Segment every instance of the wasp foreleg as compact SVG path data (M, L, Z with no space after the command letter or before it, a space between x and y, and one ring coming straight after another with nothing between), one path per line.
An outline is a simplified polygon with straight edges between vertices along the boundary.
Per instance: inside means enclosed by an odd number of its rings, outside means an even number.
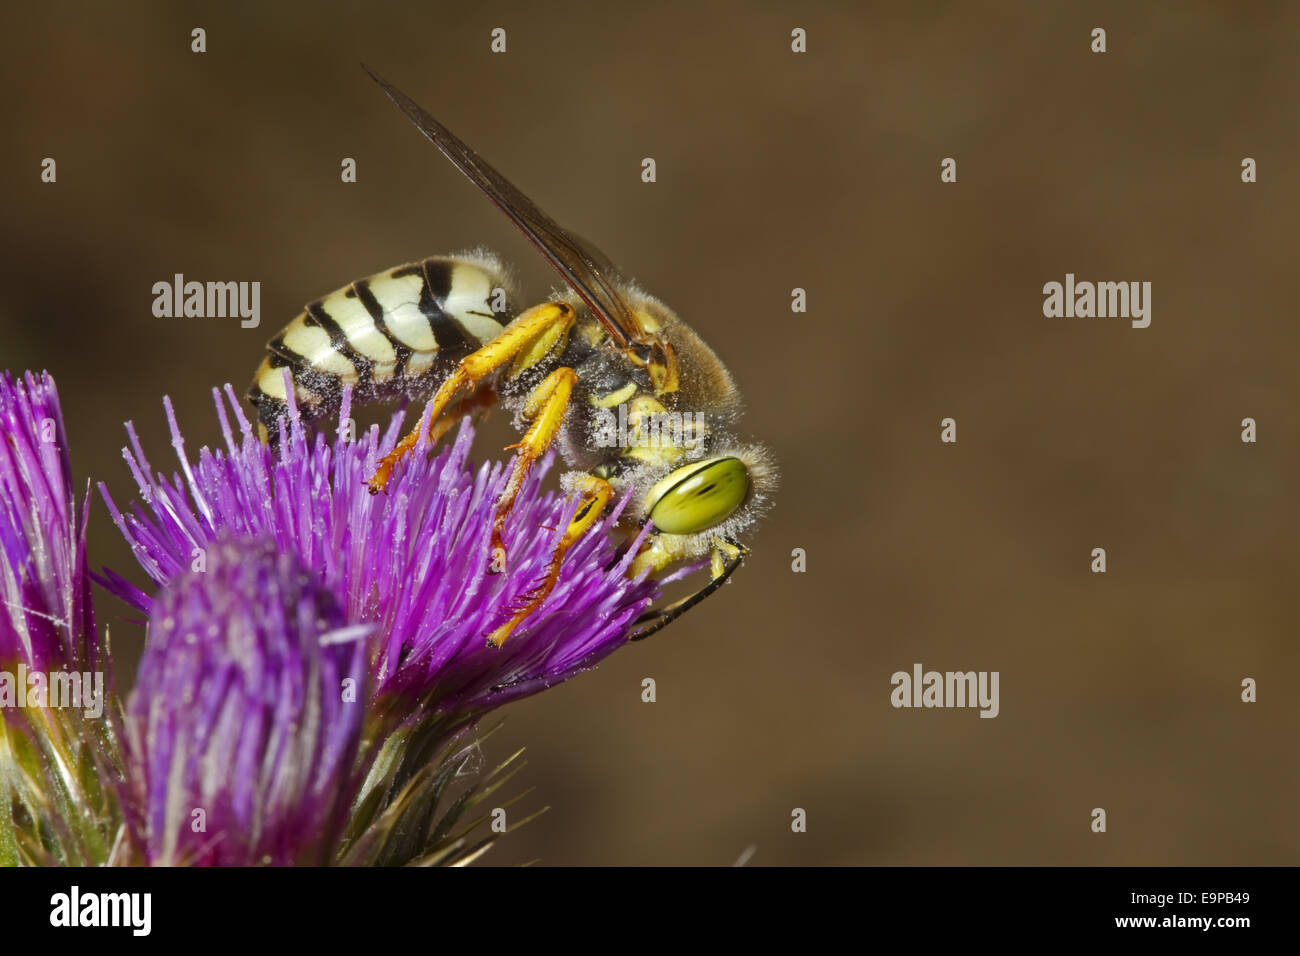
M508 621L496 629L488 638L489 643L499 647L526 617L537 609L554 588L558 580L564 555L601 517L615 490L606 480L590 475L583 475L578 479L577 488L583 495L583 499L563 535L556 546L546 573L541 582L526 594Z
M745 547L730 539L719 538L714 544L711 559L711 581L694 593L665 607L648 611L639 618L629 640L636 641L648 638L712 594L721 587L749 553ZM656 570L662 569L653 556L655 552L653 545L634 562L632 574L647 564Z

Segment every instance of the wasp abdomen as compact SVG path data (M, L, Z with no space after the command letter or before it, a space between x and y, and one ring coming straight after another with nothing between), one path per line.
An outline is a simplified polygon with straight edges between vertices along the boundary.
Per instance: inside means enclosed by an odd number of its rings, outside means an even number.
M359 280L311 304L268 343L267 353L247 394L272 438L279 432L274 422L288 409L283 372L289 371L298 407L304 419L316 420L337 410L344 386L352 386L357 401L431 391L461 358L495 338L509 320L508 308L498 314L492 305L502 306L504 282L499 265L488 259L433 257Z

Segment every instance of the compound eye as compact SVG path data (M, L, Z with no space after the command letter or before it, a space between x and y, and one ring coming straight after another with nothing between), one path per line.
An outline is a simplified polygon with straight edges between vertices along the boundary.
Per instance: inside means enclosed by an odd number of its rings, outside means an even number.
M718 525L733 514L744 502L749 492L749 475L745 464L735 457L725 457L692 464L671 473L659 484L667 486L651 508L650 517L657 529L670 534L693 534Z

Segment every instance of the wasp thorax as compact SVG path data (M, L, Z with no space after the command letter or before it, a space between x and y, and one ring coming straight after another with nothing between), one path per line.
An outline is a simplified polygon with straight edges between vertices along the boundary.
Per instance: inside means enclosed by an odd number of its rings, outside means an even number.
M694 534L719 525L736 512L747 499L750 489L750 479L747 467L739 458L721 457L693 463L670 473L653 486L650 492L649 517L657 529L669 534Z

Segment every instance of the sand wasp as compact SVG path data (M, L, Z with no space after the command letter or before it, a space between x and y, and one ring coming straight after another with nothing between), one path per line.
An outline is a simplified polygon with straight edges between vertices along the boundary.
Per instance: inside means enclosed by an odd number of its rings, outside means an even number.
M264 438L278 434L277 419L286 411L286 380L305 418L317 419L337 410L345 385L361 401L397 396L432 397L430 437L440 436L453 417L500 402L523 433L505 490L497 502L492 540L493 570L504 568L507 557L502 533L515 496L530 468L552 445L574 470L564 477L563 488L582 499L556 547L547 573L516 612L487 637L498 647L554 588L565 552L595 523L613 497L631 488L634 496L622 520L635 527L651 520L653 527L631 569L657 574L685 560L711 555L711 581L694 594L641 616L632 639L647 637L718 589L749 553L739 539L762 516L775 482L775 468L763 446L737 441L730 430L739 415L739 395L729 372L709 347L672 310L622 277L604 254L560 226L436 119L367 68L368 73L421 132L519 228L564 280L566 289L550 301L521 310L492 308L510 286L501 264L488 253L431 258L361 279L309 305L271 341L247 397L258 409ZM382 461L371 481L371 492L381 492L393 470L418 442L420 424Z

